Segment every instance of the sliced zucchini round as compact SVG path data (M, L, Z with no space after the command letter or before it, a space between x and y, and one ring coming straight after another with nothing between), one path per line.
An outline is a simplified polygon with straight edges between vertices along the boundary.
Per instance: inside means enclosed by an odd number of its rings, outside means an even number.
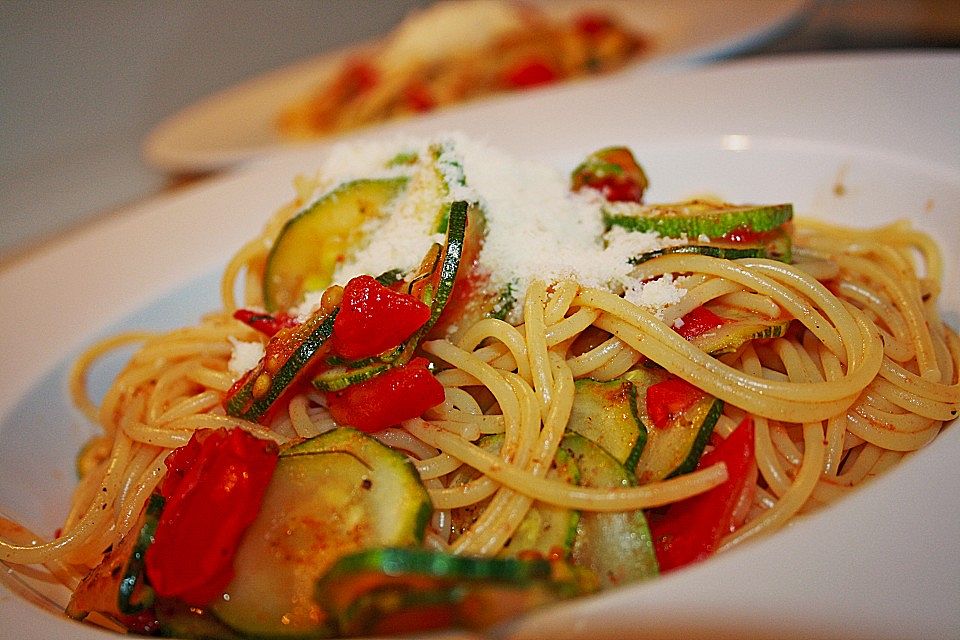
M623 203L604 209L603 218L607 228L617 226L628 230L641 232L652 231L662 236L675 238L685 235L694 240L702 235L712 238L719 238L732 231L743 228L758 232L772 231L793 218L793 204L759 205L735 205L718 201L698 199L683 202L643 206Z
M791 322L791 318L766 318L745 310L725 307L717 314L726 321L721 325L690 338L690 342L705 352L715 356L735 352L748 341L759 339L766 339L782 337L787 333Z
M329 632L326 613L313 598L314 582L344 554L379 546L407 547L421 544L431 509L430 498L412 464L404 455L357 431L343 427L323 434L283 452L264 498L260 514L245 535L234 560L235 575L222 598L210 607L217 617L232 628L248 636L293 637L322 635Z
M633 383L623 378L607 381L585 378L576 381L574 400L567 429L589 439L609 453L621 464L630 470L634 468L646 441L646 429L636 413L636 391Z
M384 209L405 187L408 178L362 179L342 184L322 197L291 219L283 226L268 255L263 280L264 305L268 311L286 310L300 303L305 292L321 290L330 284L336 266L355 249L361 238L361 228L367 220L384 214Z
M651 426L648 430L648 440L635 471L640 485L691 472L695 469L717 422L723 411L723 401L706 394L702 398L663 429ZM638 405L642 405L641 414L645 414L645 400L641 400L638 393Z
M658 566L648 525L642 509L629 512L582 512L573 548L572 559L576 565L587 568L597 575L601 585L614 586L647 579L658 574ZM616 489L634 486L636 482L635 476L602 448L587 438L568 432L560 443L560 449L572 457L580 472L580 483L585 486Z
M517 557L533 551L544 557L568 557L576 534L580 514L576 511L535 501L531 506L500 553L501 557ZM474 504L452 510L451 517L455 534L460 535L473 525L490 502L489 498ZM579 484L579 472L572 458L562 450L557 453L552 467L547 473L548 477L573 485ZM504 440L504 434L491 434L481 438L477 443L482 449L491 452L499 452ZM465 465L454 474L449 486L462 485L480 476L479 472Z
M313 378L312 385L320 391L331 392L340 391L352 385L361 383L386 372L392 366L388 363L377 361L357 367L342 366L335 366L322 372Z
M237 383L237 387L230 390L225 400L225 408L229 415L256 422L266 422L280 400L304 375L310 362L328 350L326 344L332 334L334 322L339 308L329 314L315 313L302 324L292 328L282 338L274 337L268 346L268 354L276 345L277 361L281 364L273 371L269 371L265 357Z
M456 556L430 550L385 548L365 551L342 558L317 582L316 599L323 603L340 634L345 635L409 633L453 626L480 630L550 602L594 591L597 586L592 576L567 565L541 559L491 558Z
M744 243L725 241L712 241L708 244L693 244L669 247L645 253L630 259L630 264L640 264L663 255L678 253L695 254L730 260L749 258L765 258L778 260L788 263L792 262L792 239L789 233L784 229L777 229L772 232L766 232L771 236L762 242L754 243Z

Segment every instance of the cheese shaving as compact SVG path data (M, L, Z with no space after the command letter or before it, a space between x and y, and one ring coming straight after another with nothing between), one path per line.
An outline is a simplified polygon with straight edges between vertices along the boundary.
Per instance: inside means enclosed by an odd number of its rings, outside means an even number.
M443 206L460 199L476 203L485 216L487 231L479 262L490 277L490 286L495 291L510 289L514 298L521 301L534 278L550 283L571 278L585 286L608 288L654 311L679 300L683 293L670 278L644 284L631 277L630 257L682 243L685 239L666 239L652 232L630 232L617 228L605 232L600 208L606 203L596 191L570 192L568 175L551 166L511 157L481 142L455 133L424 139L399 138L353 142L334 146L320 168L320 180L328 190L349 179L407 176L409 183L404 193L384 216L370 221L364 231L364 243L333 275L339 285L362 273L377 275L396 268L408 273L416 268L431 244L444 238L435 232L438 213ZM320 292L309 295L298 311L304 316L318 305ZM397 158L416 158L411 162L391 162Z

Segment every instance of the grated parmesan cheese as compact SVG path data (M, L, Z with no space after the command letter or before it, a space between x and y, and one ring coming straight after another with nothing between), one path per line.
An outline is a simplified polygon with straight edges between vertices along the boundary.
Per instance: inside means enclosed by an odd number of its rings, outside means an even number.
M635 280L625 287L624 298L628 301L647 310L662 319L664 309L669 306L678 302L686 294L687 290L678 286L672 275L668 274L647 282L642 282Z
M586 286L607 288L654 312L678 301L684 292L670 277L643 284L631 276L630 257L683 243L687 239L668 239L651 232L630 232L616 227L605 234L600 207L606 203L596 191L570 192L568 174L549 166L513 158L479 141L457 134L447 134L427 139L399 138L350 142L334 146L319 169L320 194L345 181L366 178L406 176L409 181L406 190L383 217L370 220L363 231L364 243L334 274L334 281L342 285L358 274L379 274L396 268L408 273L416 268L431 244L444 241L442 236L433 232L440 207L458 199L479 203L487 220L487 233L479 261L491 278L490 284L494 291L510 290L514 298L522 301L533 279L552 282L570 278ZM297 311L304 317L318 306L321 291L308 295ZM390 163L400 154L417 159L413 162Z
M231 357L228 363L228 370L233 373L242 374L254 368L263 357L265 352L264 347L261 342L248 342L239 340L231 336L227 337L233 346Z

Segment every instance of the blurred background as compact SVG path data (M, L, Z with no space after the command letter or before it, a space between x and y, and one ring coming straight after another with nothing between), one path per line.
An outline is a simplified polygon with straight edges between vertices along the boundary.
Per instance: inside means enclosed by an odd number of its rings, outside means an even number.
M412 11L430 4L429 0L206 0L135 2L131 0L39 1L0 0L0 267L62 232L199 178L195 175L170 174L145 164L142 154L143 140L158 123L211 94L252 77L312 56L384 36ZM744 50L722 54L743 57L849 50L960 48L960 2L954 0L826 0L802 4L802 11ZM684 61L688 65L716 62L700 59ZM729 1L730 12L738 10L738 1Z

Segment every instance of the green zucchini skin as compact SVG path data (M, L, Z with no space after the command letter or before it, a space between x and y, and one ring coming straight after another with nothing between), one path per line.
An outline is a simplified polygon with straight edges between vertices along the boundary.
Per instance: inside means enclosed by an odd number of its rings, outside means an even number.
M535 501L530 508L500 553L504 557L520 557L531 551L546 557L568 558L576 536L581 514L577 511ZM557 451L553 464L546 477L571 484L579 484L580 477L578 468L572 458L563 451Z
M576 534L580 514L576 511L534 501L529 509L500 553L500 557L517 557L531 551L546 557L568 557ZM474 504L451 510L451 517L454 534L457 538L473 525L490 502L488 498ZM563 451L559 451L546 476L573 485L579 484L579 472L573 460ZM499 453L505 438L503 434L485 435L477 441L477 445L486 451ZM468 467L457 470L448 486L462 485L480 476L476 470Z
M630 512L582 512L573 549L572 560L577 565L591 570L599 579L602 586L609 587L648 579L657 575L659 571L650 531L643 510L637 510ZM601 447L589 439L578 434L567 432L560 444L560 449L572 457L580 471L581 484L585 486L616 489L637 485L636 477Z
M144 566L146 551L152 543L165 503L164 498L155 492L149 497L146 508L144 523L140 531L121 581L118 596L118 608L121 613L129 615L134 615L143 611L153 604L154 594L153 589L144 584ZM143 595L137 603L133 601L136 588L139 584L143 589Z
M775 230L793 218L793 204L759 205L736 205L706 200L691 200L685 202L649 205L636 205L621 203L614 207L607 206L602 215L606 228L618 227L637 232L653 231L662 236L675 238L685 235L691 239L704 235L710 238L719 238L730 232L740 228L746 228L756 232L763 232Z
M784 319L780 318L773 319L765 318L749 312L724 307L717 315L727 320L725 324L690 338L689 342L705 352L715 356L731 353L736 351L747 342L756 339L766 339L782 337L787 333L791 322L789 318Z
M432 509L429 496L408 457L353 429L338 428L283 451L264 499L260 514L245 535L234 560L235 577L226 590L226 596L209 607L219 620L241 635L252 637L324 637L331 633L329 622L312 597L314 583L340 556L360 549L383 546L412 547L420 545Z
M434 259L427 258L430 267L414 279L409 285L408 290L412 291L414 284L422 279L428 282L423 288L423 301L429 305L431 310L430 317L406 342L386 354L356 362L337 363L334 367L315 376L312 381L313 386L322 391L338 391L382 374L391 368L404 365L412 358L417 348L440 317L452 292L460 266L467 229L470 206L466 201L457 201L451 205L446 218L446 240L443 248L436 245L433 250Z
M661 480L693 471L696 467L719 417L723 411L723 401L708 395L685 412L664 429L650 428L647 446L642 454L635 471L640 484Z
M453 290L461 263L466 237L469 217L468 213L471 207L467 201L456 201L450 205L446 228L446 239L439 262L439 272L436 276L435 286L429 287L428 297L431 309L431 314L426 324L420 328L414 338L417 344L430 330L439 319Z
M646 403L647 388L668 378L670 373L658 368L639 368L629 372L624 376L636 386L637 413L647 432L646 443L634 471L638 484L644 484L687 473L695 469L724 407L723 401L707 394L686 411L678 416L664 428L654 427L648 413Z
M196 640L247 640L248 636L242 636L220 621L207 610L188 606L177 600L158 599L154 607L154 612L159 626L158 631L160 637Z
M314 387L321 391L332 392L338 391L370 379L387 371L392 365L379 361L355 367L343 366L336 366L326 370L314 377L312 383Z
M754 244L739 243L720 240L712 241L708 244L691 244L664 248L639 255L628 260L632 264L641 264L663 255L676 254L695 254L730 260L749 258L760 258L773 259L788 263L792 262L792 239L789 233L783 229L777 229L772 238L762 243Z
M568 430L586 437L604 449L629 470L635 467L646 442L647 432L636 411L636 389L633 383L623 378L607 381L584 378L576 381L573 406L567 426Z
M299 341L292 354L275 373L269 376L270 384L265 393L258 395L253 393L258 379L263 370L263 362L250 372L239 390L229 398L225 408L229 415L255 422L261 421L280 398L294 383L312 360L325 351L324 346L332 335L335 318L339 309L335 309L326 316L316 314L294 329L294 339Z
M431 550L382 548L364 551L341 558L316 584L315 598L324 605L339 634L346 636L395 634L398 630L390 621L404 618L409 626L409 614L418 615L423 626L404 629L409 632L435 629L438 624L480 630L554 601L595 591L597 585L590 575L571 567L542 559L492 558L457 556Z

